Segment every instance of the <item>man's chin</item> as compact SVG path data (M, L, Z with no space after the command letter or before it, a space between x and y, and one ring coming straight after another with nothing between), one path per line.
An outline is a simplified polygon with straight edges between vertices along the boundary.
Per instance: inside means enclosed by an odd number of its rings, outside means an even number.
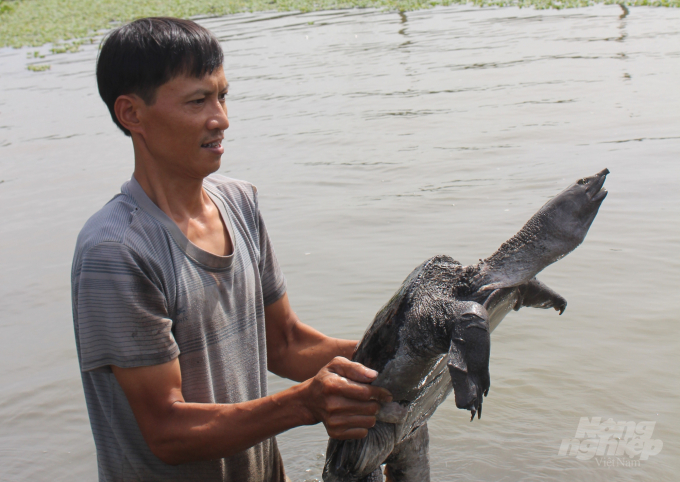
M221 166L221 158L218 158L216 161L206 168L204 177L206 177L215 172L218 171Z
M207 155L204 151L200 157L200 165L201 171L205 173L203 177L205 177L217 171L221 167L221 163L222 153L218 154L213 154Z

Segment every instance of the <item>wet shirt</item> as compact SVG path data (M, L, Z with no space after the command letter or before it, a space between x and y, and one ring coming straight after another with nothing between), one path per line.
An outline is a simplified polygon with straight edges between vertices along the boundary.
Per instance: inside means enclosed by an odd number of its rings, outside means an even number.
M72 297L75 334L86 401L96 446L100 481L218 481L243 482L282 481L283 468L274 437L230 458L171 466L164 463L152 453L142 436L126 397L111 370L110 365L126 368L161 364L179 357L185 402L210 403L238 403L267 396L267 370L264 307L278 300L286 292L285 280L278 264L258 208L256 188L248 183L214 175L205 179L204 188L220 211L234 248L231 256L215 256L191 243L172 220L151 201L134 178L124 184L120 193L89 220L78 237L72 270Z

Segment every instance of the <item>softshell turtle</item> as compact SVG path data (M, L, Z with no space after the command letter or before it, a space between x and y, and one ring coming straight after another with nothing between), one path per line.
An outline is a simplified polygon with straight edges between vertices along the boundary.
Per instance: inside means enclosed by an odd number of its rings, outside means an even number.
M429 482L429 466L427 421L453 389L457 408L471 410L472 418L481 417L483 396L487 395L490 384L489 368L490 334L510 310L522 307L553 308L562 314L567 304L565 299L535 278L537 273L575 249L584 239L607 193L603 186L609 170L605 169L596 175L579 180L543 206L516 235L507 241L491 256L475 265L463 266L449 256L435 256L417 267L406 279L392 298L378 313L357 347L352 359L380 373L373 384L389 389L394 401L382 407L376 424L363 440L329 440L323 476L324 482L375 482L383 480L380 465L385 463L394 482Z

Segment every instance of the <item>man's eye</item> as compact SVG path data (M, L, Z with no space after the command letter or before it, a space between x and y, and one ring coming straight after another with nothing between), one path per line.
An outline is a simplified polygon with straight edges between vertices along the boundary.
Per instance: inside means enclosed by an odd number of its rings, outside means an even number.
M205 102L205 98L199 98L201 99L196 99L192 101L192 103L199 104L203 104Z
M228 94L225 92L226 93L221 93L218 95L218 99L221 101L225 101Z

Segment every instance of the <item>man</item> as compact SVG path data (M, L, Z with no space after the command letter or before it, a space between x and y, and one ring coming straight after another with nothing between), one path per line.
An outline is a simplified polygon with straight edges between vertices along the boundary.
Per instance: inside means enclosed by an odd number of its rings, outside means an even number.
M284 481L285 475L274 435L297 426L323 422L330 436L337 438L362 438L374 423L380 403L392 400L387 391L368 385L378 374L349 360L357 342L329 338L300 322L289 304L283 277L258 208L257 191L251 184L212 174L220 167L223 134L229 125L225 100L228 85L222 68L223 56L219 43L207 30L188 20L148 17L116 29L105 40L97 64L97 87L117 126L132 139L135 159L134 174L117 195L87 222L78 238L72 272L72 293L75 332L86 400L96 445L100 481ZM275 395L267 395L267 370L302 383Z

